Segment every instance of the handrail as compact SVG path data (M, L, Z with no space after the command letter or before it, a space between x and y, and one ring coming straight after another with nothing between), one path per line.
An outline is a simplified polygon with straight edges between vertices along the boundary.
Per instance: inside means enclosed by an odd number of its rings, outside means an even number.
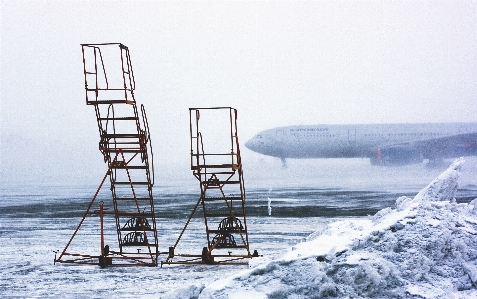
M97 91L95 90L100 91L124 91L124 90L132 92L135 89L125 88L86 88L87 91Z
M132 90L135 90L135 81L133 71L132 63L130 55L127 47L125 47L126 52L126 56L128 68L128 70L130 85ZM131 81L132 78L132 83Z
M103 71L105 79L106 84L106 88L109 89L109 85L107 77L106 70L104 65L104 61L102 56L101 49L98 47L94 47L95 51L95 59L96 59L96 49L97 49L99 54ZM95 61L95 66L96 72L97 72L96 61L96 60ZM96 86L98 90L97 79L96 80ZM96 74L96 78L97 78L97 73Z
M149 145L151 153L151 161L152 181L152 185L154 185L155 181L154 166L154 162L152 144L150 135L150 131L147 117L144 106L145 105L141 104L141 108L143 124L145 129L147 142L149 143Z
M118 45L122 46L121 45L125 47L122 43L93 43L89 44L81 44L81 46L92 47L106 45Z
M200 138L199 138L201 146L202 156L203 163L204 165L206 164L205 161L205 154L204 147L203 143L202 134L200 131L199 134Z

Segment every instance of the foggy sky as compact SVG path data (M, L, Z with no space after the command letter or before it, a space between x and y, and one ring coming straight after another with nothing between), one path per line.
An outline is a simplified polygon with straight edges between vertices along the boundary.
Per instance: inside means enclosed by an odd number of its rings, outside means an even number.
M136 81L136 101L145 105L148 115L159 178L176 171L190 177L188 107L230 106L238 109L238 128L243 154L255 161L258 156L244 148L245 142L258 132L277 126L302 124L391 123L477 121L476 89L477 73L477 1L385 1L250 2L77 1L2 1L0 8L0 110L1 120L0 183L22 180L60 184L65 180L72 182L99 182L105 170L98 147L99 137L93 107L85 104L81 43L121 42L129 47Z

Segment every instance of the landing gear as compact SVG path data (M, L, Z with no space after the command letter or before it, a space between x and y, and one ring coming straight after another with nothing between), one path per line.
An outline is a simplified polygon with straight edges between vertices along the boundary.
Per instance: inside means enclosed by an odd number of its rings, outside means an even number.
M287 163L286 158L282 158L284 157L280 158L282 163L282 169L287 169L288 167Z

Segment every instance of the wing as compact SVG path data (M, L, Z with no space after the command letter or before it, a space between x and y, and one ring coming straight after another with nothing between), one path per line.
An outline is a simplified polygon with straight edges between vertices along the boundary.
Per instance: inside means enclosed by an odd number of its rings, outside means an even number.
M472 156L477 155L477 133L471 133L467 134L462 134L429 139L413 141L403 143L388 145L385 146L380 149L383 153L407 155L418 155L424 159L435 159L450 158L462 156Z
M443 137L419 141L414 142L414 148L422 154L424 158L430 159L449 158L457 157L462 156L470 156L477 155L477 133L470 133L468 134L462 134Z

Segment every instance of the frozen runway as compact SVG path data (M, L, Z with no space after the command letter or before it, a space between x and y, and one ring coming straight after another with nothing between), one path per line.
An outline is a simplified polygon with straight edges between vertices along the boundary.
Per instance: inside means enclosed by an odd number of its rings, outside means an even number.
M148 267L118 267L102 268L95 266L53 264L55 250L62 250L76 227L97 186L47 186L2 186L2 199L0 205L1 276L0 283L0 297L17 297L108 298L112 297L133 298L159 298L163 294L189 286L207 285L221 278L246 270L249 266L213 266L207 265ZM324 229L329 223L340 220L367 219L381 209L393 207L397 198L403 196L414 196L422 186L415 180L417 186L405 185L398 186L369 188L352 186L343 189L329 184L321 188L313 186L305 187L282 184L277 181L266 189L252 186L247 189L247 223L249 231L250 251L257 250L263 257L252 261L252 265L282 256L313 233ZM199 195L196 189L183 190L177 187L160 187L155 187L155 198L160 251L167 251L168 247L173 245ZM176 252L199 254L206 243L202 216L199 210L178 246ZM94 224L84 226L83 245L85 250L99 251L98 226ZM469 202L477 196L477 185L465 184L459 187L456 196L458 202ZM109 190L105 190L100 199L109 200ZM110 241L114 246L115 231L111 231ZM106 222L106 227L114 225L112 219ZM271 217L267 214L270 199ZM166 259L166 255L160 255L159 261Z

